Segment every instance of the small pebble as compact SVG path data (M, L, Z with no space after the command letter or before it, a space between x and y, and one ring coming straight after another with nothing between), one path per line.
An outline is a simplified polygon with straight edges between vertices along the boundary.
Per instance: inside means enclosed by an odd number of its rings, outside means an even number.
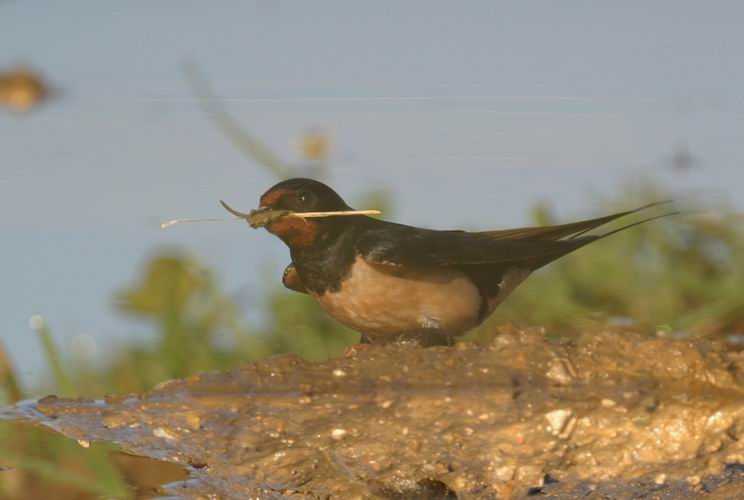
M607 408L615 407L616 403L614 400L606 398L605 398L601 400L601 406Z
M563 430L568 420L572 413L571 409L556 409L544 415L549 424L549 430L552 434L556 435L560 434Z
M340 440L344 438L348 432L344 429L340 428L335 428L337 429L333 429L331 433L331 437L335 440Z
M201 419L198 414L192 413L187 413L184 419L191 430L198 430L201 425Z
M494 474L496 478L500 481L508 481L512 479L514 475L515 470L513 466L503 466L495 469Z
M332 374L336 377L342 377L346 376L346 372L340 369L334 369L332 372Z
M117 428L127 424L128 421L126 417L120 414L114 413L110 413L112 414L105 415L102 420L103 426L110 429Z
M176 436L166 429L161 427L156 427L152 432L154 436L172 440L176 439Z
M456 491L461 490L465 490L468 484L467 478L461 475L459 476L458 476L452 481L452 485Z
M549 369L546 374L547 378L557 383L562 385L566 385L572 382L572 378L571 374L567 371L566 367L563 362L559 359L554 359Z
M696 486L701 483L701 479L699 475L694 475L687 477L686 480L691 486Z

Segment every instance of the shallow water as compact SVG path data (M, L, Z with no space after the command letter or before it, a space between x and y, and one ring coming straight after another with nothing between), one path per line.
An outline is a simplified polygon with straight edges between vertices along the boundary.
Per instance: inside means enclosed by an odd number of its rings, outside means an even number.
M279 356L223 373L207 373L163 383L149 394L111 396L100 402L49 397L1 411L0 418L33 420L77 440L113 442L128 452L179 464L187 468L192 480L166 485L163 494L211 493L232 498L306 496L406 498L455 495L459 498L515 497L540 491L557 495L606 494L618 499L644 493L653 497L692 495L707 489L732 494L744 492L740 464L744 463L744 357L714 342L640 338L633 334L597 332L562 341L547 341L540 330L522 331L504 326L502 334L487 347L463 342L453 347L355 346L344 357L313 364L291 356Z

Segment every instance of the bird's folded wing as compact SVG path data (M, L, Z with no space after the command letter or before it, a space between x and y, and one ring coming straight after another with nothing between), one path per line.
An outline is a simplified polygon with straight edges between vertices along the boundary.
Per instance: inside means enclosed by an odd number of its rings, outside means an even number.
M636 209L578 222L544 227L531 227L479 232L429 230L389 223L385 226L368 232L359 242L359 252L370 262L395 266L420 265L471 265L500 263L518 265L525 265L534 269L548 263L589 243L634 226L678 213L672 212L650 217L598 235L585 235L591 230L627 215L633 214L672 201L667 200L648 204Z
M501 263L519 265L542 265L570 252L596 239L593 235L564 241L528 239L485 239L463 232L423 230L419 229L398 235L385 234L385 230L377 234L372 233L360 243L360 253L369 262L394 266L454 266Z

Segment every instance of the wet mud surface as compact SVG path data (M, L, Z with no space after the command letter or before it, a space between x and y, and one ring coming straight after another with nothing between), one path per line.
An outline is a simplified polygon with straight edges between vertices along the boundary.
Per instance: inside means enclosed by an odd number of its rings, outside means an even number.
M313 364L291 356L279 356L223 373L208 373L164 383L147 395L114 395L102 401L68 400L51 397L0 410L0 418L29 420L49 427L75 440L114 442L127 452L179 464L187 469L191 479L163 486L163 495L214 495L221 498L306 498L518 498L526 496L628 498L695 498L706 493L712 498L744 498L744 450L744 357L714 342L649 339L630 334L606 333L584 334L572 340L547 341L541 331L523 331L507 328L488 347L463 342L453 347L378 346L365 345L352 348L345 357Z

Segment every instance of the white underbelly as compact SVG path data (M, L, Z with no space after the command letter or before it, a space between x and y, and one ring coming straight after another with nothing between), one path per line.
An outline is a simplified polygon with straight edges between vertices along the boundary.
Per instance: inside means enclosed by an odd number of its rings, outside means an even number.
M465 274L454 269L438 268L435 273L418 270L404 270L382 265L370 264L358 257L353 266L350 275L343 282L340 290L313 296L318 303L334 318L353 329L369 335L392 336L416 331L426 328L434 328L453 336L464 334L479 323L482 300L480 292Z

